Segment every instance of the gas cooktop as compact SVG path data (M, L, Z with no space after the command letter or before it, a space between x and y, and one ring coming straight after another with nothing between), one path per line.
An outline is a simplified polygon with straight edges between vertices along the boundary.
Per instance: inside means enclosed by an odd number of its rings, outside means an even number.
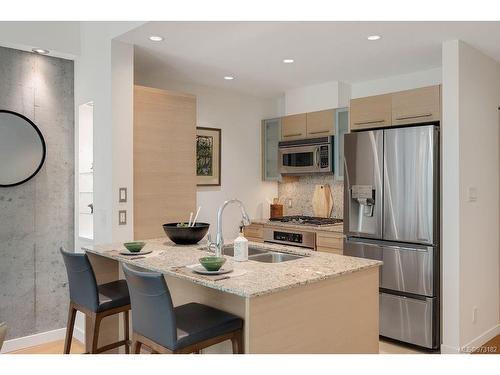
M270 221L278 221L284 223L296 224L311 225L332 225L342 223L343 221L342 219L330 218L317 217L307 216L295 215L293 216L285 216L270 218Z

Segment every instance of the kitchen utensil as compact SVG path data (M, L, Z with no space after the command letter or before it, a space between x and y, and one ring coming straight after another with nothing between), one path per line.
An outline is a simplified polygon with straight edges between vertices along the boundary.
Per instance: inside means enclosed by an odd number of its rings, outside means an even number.
M133 242L128 242L123 244L128 251L132 253L137 253L141 251L142 249L146 244L147 243L139 241L135 241Z
M226 261L226 258L222 257L213 256L209 256L207 257L203 257L199 259L200 264L208 271L218 271Z
M191 226L194 227L198 217L199 213L201 209L201 206L199 206L197 210L196 214L192 223Z
M274 203L270 205L270 218L280 217L283 216L283 206L282 204Z
M333 200L331 191L329 183L322 185L316 185L315 188L312 200L313 212L313 216L320 217L329 217L332 211L333 207Z
M205 275L220 275L232 272L234 270L231 268L225 267L221 267L219 270L215 271L207 271L203 266L199 265L194 267L193 266L192 270L197 273Z
M191 223L193 216L193 212L191 212L190 215L188 223L188 227L191 227Z
M177 227L178 223L168 223L163 225L163 229L170 240L177 244L181 245L196 244L205 236L208 231L210 224L206 223L197 223L191 227Z
M136 257L134 256L144 255L152 253L152 250L145 250L137 252L132 252L124 250L123 250L119 252L119 254L124 255L131 256Z

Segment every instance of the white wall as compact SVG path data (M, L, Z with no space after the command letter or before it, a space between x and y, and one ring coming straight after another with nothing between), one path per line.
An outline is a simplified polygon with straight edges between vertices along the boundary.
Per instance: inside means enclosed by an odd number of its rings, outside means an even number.
M494 60L462 42L450 41L443 44L443 242L443 297L444 309L443 352L455 352L462 348L480 345L496 334L500 334L499 315L499 181L499 122L498 107L500 103L500 64ZM469 201L469 188L477 189L477 201ZM473 322L473 311L477 307L477 319Z
M441 73L441 67L423 71L412 72L408 74L386 77L375 80L351 83L351 97L356 98L388 93L440 84L442 80Z
M131 239L133 230L130 219L127 226L117 227L118 217L118 188L122 185L131 189L133 184L132 175L128 168L132 168L131 164L117 162L122 158L129 162L133 142L131 128L133 122L131 109L133 67L133 51L132 47L112 39L142 24L141 22L81 22L80 54L75 61L75 106L92 101L94 102L94 243L108 243ZM131 201L123 207L131 212L133 205ZM80 247L77 239L76 248Z
M337 108L339 101L339 81L332 81L319 84L289 90L285 92L285 109L286 115L317 111L332 108Z
M215 234L217 208L227 199L238 198L242 200L252 218L260 218L268 215L269 203L277 194L277 182L265 182L261 180L261 147L260 128L262 119L276 117L277 105L275 101L243 95L230 91L222 90L194 84L170 81L161 71L136 72L135 80L137 84L193 94L197 96L197 126L222 128L222 154L221 187L198 187L197 202L202 208L199 220L211 223L211 233ZM240 212L237 206L231 206L226 209L223 219L225 239L232 239L236 237L239 224L241 220Z

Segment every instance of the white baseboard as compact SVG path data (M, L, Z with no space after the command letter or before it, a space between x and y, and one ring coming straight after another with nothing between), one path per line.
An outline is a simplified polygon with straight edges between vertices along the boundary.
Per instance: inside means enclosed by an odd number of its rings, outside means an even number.
M59 329L53 330L32 335L9 340L5 341L1 350L1 353L6 353L39 345L55 341L64 339L66 332L66 328L61 328ZM75 327L74 332L74 338L83 343L85 335L83 330L79 327Z
M500 334L500 324L497 324L497 325L488 330L466 344L461 347L463 348L460 348L460 352L464 353L468 353L480 347L493 338Z
M447 345L441 345L441 354L461 354L470 353L480 347L493 338L500 334L500 324L497 325L488 330L466 344L461 347L455 347Z

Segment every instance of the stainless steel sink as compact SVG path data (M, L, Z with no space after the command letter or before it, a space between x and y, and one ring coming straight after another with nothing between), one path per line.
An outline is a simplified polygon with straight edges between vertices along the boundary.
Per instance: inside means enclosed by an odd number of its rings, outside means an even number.
M258 247L249 246L248 251L248 259L254 261L266 263L279 263L302 258L305 256L283 253L275 252L270 250L266 250ZM228 245L224 246L223 255L234 257L234 245ZM200 247L199 250L207 250L207 247Z
M251 246L249 246L248 249L248 255L249 257L262 254L267 254L265 253L269 252L263 249ZM224 255L230 256L234 256L234 245L227 245L229 246L225 246L223 251Z
M249 255L249 260L250 260L267 263L278 263L299 259L304 257L299 255L281 253L273 252L268 252L266 253L252 256L250 257Z

